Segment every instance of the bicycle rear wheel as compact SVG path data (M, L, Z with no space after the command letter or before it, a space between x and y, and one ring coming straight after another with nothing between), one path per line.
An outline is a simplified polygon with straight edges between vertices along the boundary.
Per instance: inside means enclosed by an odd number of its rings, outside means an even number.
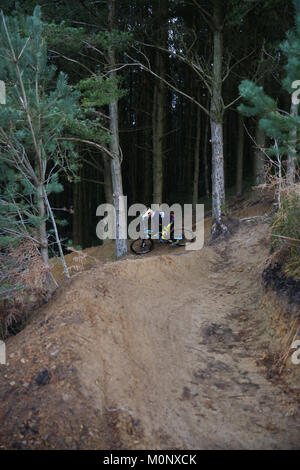
M191 231L187 230L181 231L175 230L173 236L174 240L173 244L176 246L186 246L192 243L196 240L196 236Z
M151 251L153 248L153 240L149 238L147 239L138 239L131 242L130 248L133 253L138 255L142 255L147 253Z

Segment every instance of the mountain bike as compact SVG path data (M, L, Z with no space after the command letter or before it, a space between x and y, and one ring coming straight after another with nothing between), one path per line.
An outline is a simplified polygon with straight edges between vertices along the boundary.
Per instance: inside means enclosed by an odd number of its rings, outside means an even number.
M182 230L174 230L174 220L173 218L167 226L161 227L157 233L150 229L144 224L144 238L140 238L132 241L130 245L130 249L134 254L141 255L145 254L153 250L154 246L154 239L161 243L165 243L170 245L179 247L186 246L196 240L196 238L192 232L186 229ZM146 216L148 215L146 211Z

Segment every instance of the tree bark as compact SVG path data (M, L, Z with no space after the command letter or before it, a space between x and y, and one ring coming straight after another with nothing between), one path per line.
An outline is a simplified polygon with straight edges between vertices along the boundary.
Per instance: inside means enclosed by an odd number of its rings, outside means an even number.
M209 126L210 122L208 117L207 115L205 121L204 140L203 155L204 167L204 171L205 189L205 193L207 197L210 195L209 175L208 160L208 152ZM209 106L209 98L208 96L207 103L207 110Z
M152 123L153 131L153 203L160 204L163 202L163 176L164 154L165 115L166 99L166 88L162 80L156 80L154 86ZM168 0L159 0L158 4L157 15L160 21L160 29L157 35L157 39L160 46L165 47L167 46L168 30L164 30L167 19L168 5ZM161 77L164 78L166 74L166 68L164 54L159 50L156 51L155 66L156 73Z
M73 245L83 247L83 234L82 229L83 225L82 210L82 203L81 205L82 197L82 185L81 181L74 183L73 194L74 213L73 218ZM82 169L80 169L80 175L82 175Z
M200 156L200 151L201 129L201 111L199 107L197 107L196 130L196 138L194 156L194 165L193 188L193 195L192 197L193 209L194 214L196 210L196 205L198 202L198 196L199 178Z
M287 177L286 175L287 184L290 185L295 183L296 163L296 147L297 133L297 129L295 126L295 128L291 130L289 135L290 147L290 151L288 155L287 162ZM298 115L298 111L299 105L292 102L291 101L291 106L290 113L292 117L296 117Z
M160 204L162 203L163 193L163 155L164 157L163 148L164 120L164 115L163 102L162 102L164 91L163 93L161 82L155 84L153 103L153 118L152 122L153 130L153 203ZM157 54L161 54L158 51ZM157 61L158 64L161 61ZM160 69L160 73L162 72Z
M103 157L104 177L104 189L105 199L106 203L113 204L113 191L112 186L111 167L110 162L107 156L103 153L102 157Z
M214 44L213 55L213 69L212 92L210 114L211 137L212 151L212 237L226 230L225 226L222 221L222 212L225 202L224 167L223 142L223 123L224 107L222 97L222 72L223 50L222 15L222 2L219 0L214 1L214 11L213 15L214 21L213 40Z
M256 123L255 140L257 147L255 151L254 167L255 183L257 185L263 184L265 181L265 157L263 152L264 151L260 150L265 148L265 134L263 130L259 128L259 118L257 118Z
M239 112L238 117L238 137L237 158L237 162L236 185L236 193L237 197L242 195L243 187L243 171L244 149L244 122L243 117Z
M39 237L41 257L46 265L49 266L48 242L46 227L46 215L44 197L44 187L42 183L37 188L38 193L37 198L38 198L37 203L39 216L41 220L39 231Z
M111 167L112 183L114 204L116 213L116 256L119 258L127 253L127 241L126 237L127 233L127 222L124 203L120 153L119 140L118 106L117 100L113 100L109 105L110 127L111 135L110 150L113 155L111 162ZM115 80L117 76L115 69L116 67L116 62L115 51L113 47L109 47L108 53L109 65L111 70L109 76ZM109 12L109 23L110 31L114 30L116 0L109 0L108 4Z
M68 269L63 252L63 251L57 228L56 222L53 213L52 209L47 196L46 191L44 191L44 194L45 202L47 206L52 223L54 230L56 240L59 250L61 260L63 267L65 273L67 278L70 278L70 275Z
M194 173L195 151L196 151L195 147L197 143L195 140L195 131L194 126L191 125L189 116L186 120L187 128L185 132L186 137L184 165L184 178L185 196L184 201L188 202L193 201L194 185ZM197 122L197 112L199 107L195 108L194 104L190 102L186 110L188 117L189 115L194 121L194 117L196 114L196 124ZM199 132L197 127L196 132L196 141L198 132L202 133L201 132L201 128ZM198 163L199 161L199 150L198 152ZM198 170L198 177L199 175L199 168ZM198 200L198 193L197 198Z

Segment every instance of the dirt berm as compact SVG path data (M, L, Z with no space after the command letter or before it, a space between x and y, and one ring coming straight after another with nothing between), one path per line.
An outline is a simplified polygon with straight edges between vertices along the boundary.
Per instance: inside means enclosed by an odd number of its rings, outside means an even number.
M165 255L127 259L119 262L107 262L76 275L58 289L50 302L35 313L29 325L20 333L7 342L8 364L0 367L0 448L24 449L294 449L300 447L300 415L299 372L289 381L289 371L298 367L288 359L285 371L278 377L268 378L261 358L276 346L276 337L269 335L265 318L268 313L261 308L261 275L269 249L266 240L269 225L244 223L230 240L192 252L165 250Z

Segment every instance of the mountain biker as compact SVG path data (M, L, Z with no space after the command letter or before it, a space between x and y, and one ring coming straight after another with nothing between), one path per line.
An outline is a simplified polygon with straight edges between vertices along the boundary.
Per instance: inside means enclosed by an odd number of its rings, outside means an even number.
M151 218L152 220L158 212L158 214L159 220L158 218L159 224L159 237L163 236L162 235L163 228L162 226L163 220L165 216L165 212L163 211L155 211L150 208L148 208L142 216L142 218L144 221ZM169 231L169 238L170 240L174 240L174 213L172 210L170 213L170 221L171 225Z

